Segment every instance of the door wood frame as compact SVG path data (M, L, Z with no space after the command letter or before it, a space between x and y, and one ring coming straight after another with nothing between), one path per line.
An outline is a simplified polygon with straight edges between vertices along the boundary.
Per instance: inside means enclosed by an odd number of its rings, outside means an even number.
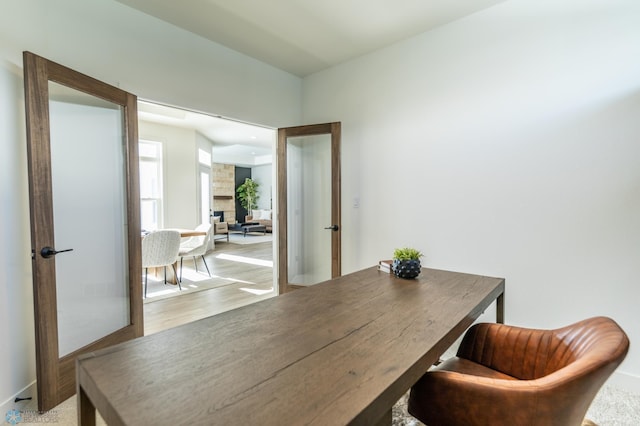
M29 52L23 52L25 100L31 224L31 247L36 347L36 359L38 410L43 411L49 410L76 393L75 361L78 355L93 351L143 335L143 310L140 278L142 274L139 194L137 104L137 96ZM125 156L125 175L128 231L127 245L129 258L128 273L130 324L96 341L63 357L59 357L58 341L55 257L46 259L39 255L40 248L47 246L54 247L54 227L50 151L49 80L119 105L123 108L123 119L126 149Z
M331 135L331 225L338 225L338 230L331 233L332 258L331 263L331 279L341 275L341 235L342 231L341 218L341 122L331 122L328 123L298 126L278 129L277 156L278 208L278 286L279 294L283 294L289 291L305 287L288 283L288 244L287 213L288 198L287 183L287 138L292 137L312 136L327 134Z

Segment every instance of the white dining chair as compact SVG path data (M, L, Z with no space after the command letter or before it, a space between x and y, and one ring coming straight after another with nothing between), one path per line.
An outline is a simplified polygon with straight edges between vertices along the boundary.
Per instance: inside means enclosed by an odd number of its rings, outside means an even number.
M211 237L212 228L211 224L204 223L195 227L195 231L203 232L207 233L203 236L195 236L184 242L180 246L179 252L180 262L180 280L182 277L183 257L193 257L196 273L197 271L197 256L201 256L209 276L212 277L204 256L208 250Z
M181 239L179 231L171 230L160 230L149 233L142 240L142 265L145 270L145 283L144 296L146 299L147 293L147 276L149 267L164 267L164 284L167 282L166 268L169 264L173 267L174 275L179 286L180 290L182 290L180 282L177 275L176 266Z

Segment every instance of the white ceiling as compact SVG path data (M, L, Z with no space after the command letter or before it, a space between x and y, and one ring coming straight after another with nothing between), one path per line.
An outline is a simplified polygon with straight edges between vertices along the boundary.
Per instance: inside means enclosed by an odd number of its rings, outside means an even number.
M180 0L115 0L121 3L295 75L303 77L376 50L490 7L506 0ZM255 166L265 161L265 156L270 155L275 137L275 131L200 114L149 104L140 104L140 119L195 129L213 141L216 161L234 162L233 158L254 158ZM228 161L219 160L228 157Z
M179 0L116 0L124 4L281 69L302 77L411 37L500 3L506 0Z
M214 148L215 162L233 164L248 167L272 163L272 151L276 137L276 130L248 124L210 115L143 101L138 101L138 114L139 120L182 128L194 130L203 135L213 142Z

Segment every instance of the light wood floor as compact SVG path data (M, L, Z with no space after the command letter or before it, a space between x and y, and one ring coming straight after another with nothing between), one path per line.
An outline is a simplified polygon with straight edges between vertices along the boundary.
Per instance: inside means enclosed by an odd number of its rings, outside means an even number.
M144 304L145 335L171 328L275 296L273 277L273 267L261 265L251 264L252 260L265 261L271 261L273 257L271 242L245 245L216 241L215 248L205 256L212 274L234 279L237 283L221 287L173 297ZM189 265L185 262L185 268Z

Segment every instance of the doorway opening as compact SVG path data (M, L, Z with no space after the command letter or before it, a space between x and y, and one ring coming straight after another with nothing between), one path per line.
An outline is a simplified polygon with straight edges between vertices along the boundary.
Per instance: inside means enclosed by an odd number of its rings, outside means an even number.
M276 192L276 152L277 130L182 108L163 105L146 100L138 102L138 118L139 140L143 143L153 142L160 145L161 170L156 169L147 177L141 171L140 182L141 188L157 188L157 194L148 194L147 198L163 199L157 214L149 223L155 223L158 229L193 229L208 219L212 228L210 245L204 260L185 257L182 261L182 291L176 285L164 284L163 270L155 276L149 275L148 291L144 306L145 335L256 302L279 294L276 282L277 252L276 213L274 200ZM243 179L249 177L258 184L257 201L246 214L237 208L237 175ZM242 225L249 222L265 226L247 229Z

